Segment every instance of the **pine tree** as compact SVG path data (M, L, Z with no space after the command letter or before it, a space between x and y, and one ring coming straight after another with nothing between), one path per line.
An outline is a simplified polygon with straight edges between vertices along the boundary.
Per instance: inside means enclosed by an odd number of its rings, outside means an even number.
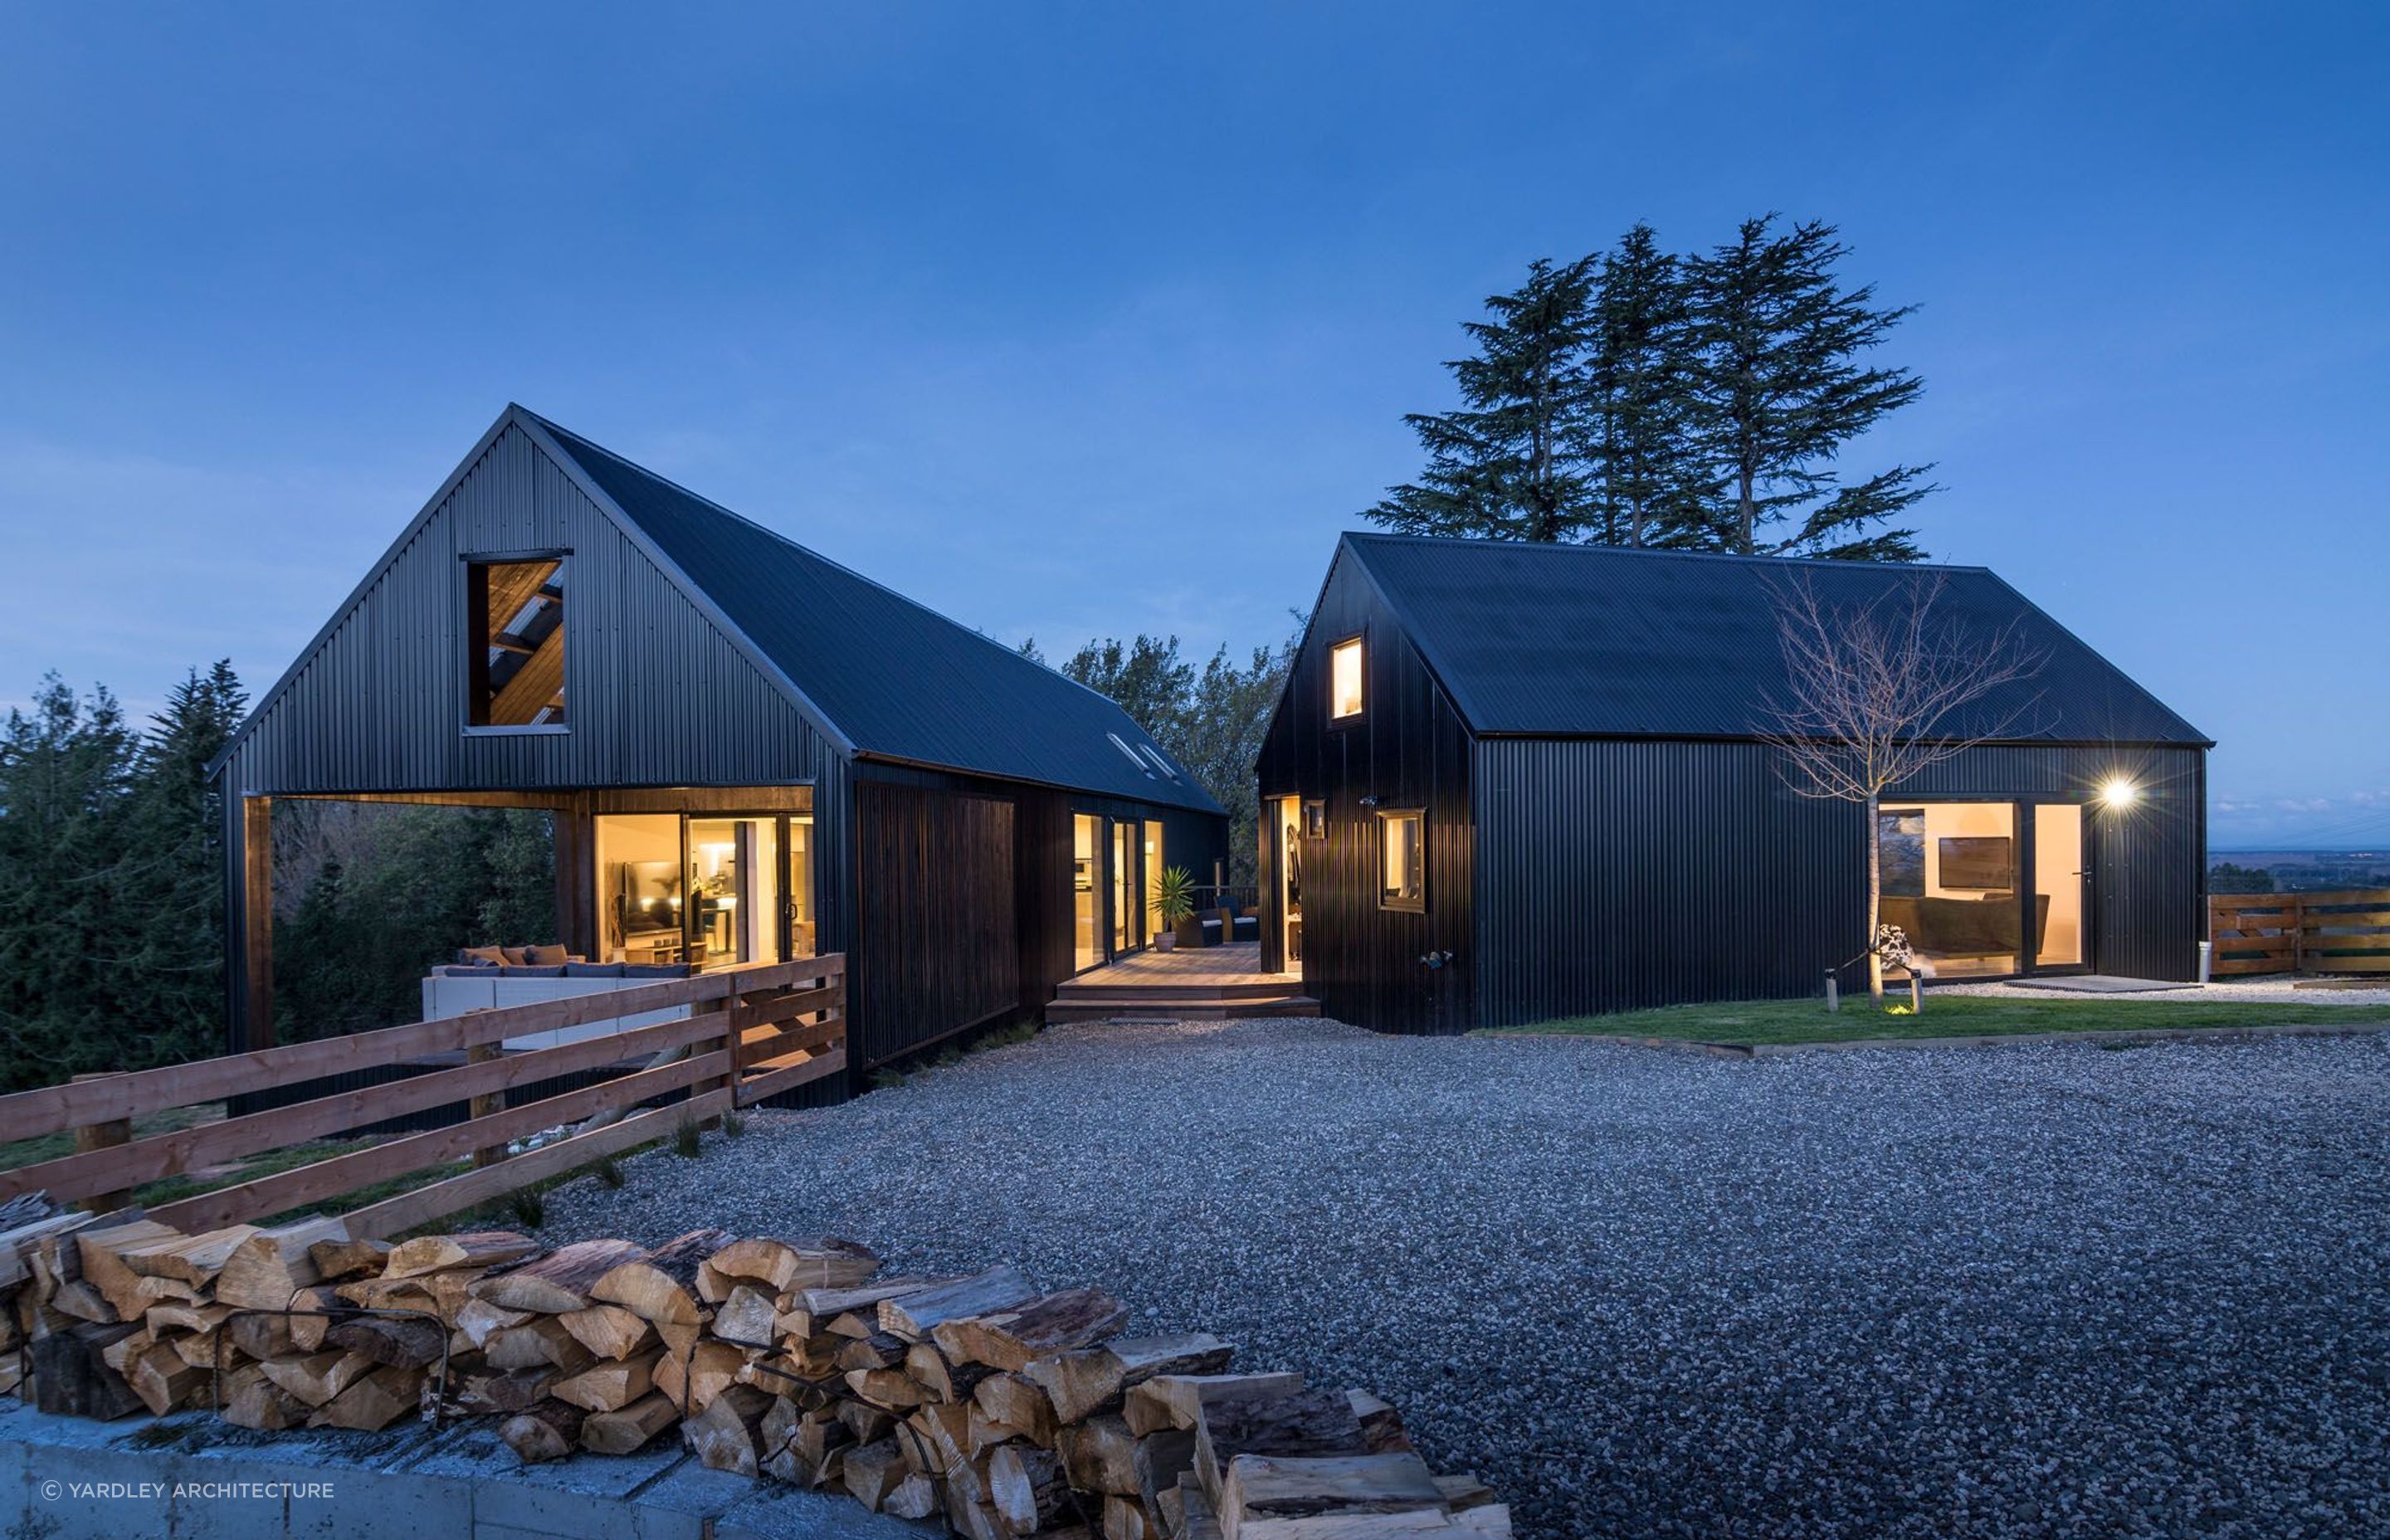
M1879 344L1914 307L1877 308L1872 285L1844 290L1833 271L1848 253L1830 224L1805 221L1778 235L1773 214L1742 222L1736 239L1684 263L1698 362L1692 391L1701 443L1720 492L1707 519L1706 539L1716 548L1746 554L1788 554L1869 560L1915 560L1922 557L1912 530L1880 528L1934 488L1923 480L1931 466L1896 466L1855 485L1844 485L1833 465L1840 452L1886 414L1918 397L1923 382L1906 369L1862 366L1858 356Z
M1588 450L1598 519L1592 537L1603 544L1642 547L1699 544L1705 489L1693 435L1693 345L1685 288L1677 258L1660 250L1652 227L1638 223L1600 261L1587 366Z
M238 725L248 699L228 661L218 661L204 676L195 670L171 690L141 746L129 812L130 841L122 859L141 919L127 931L127 963L136 970L148 1001L141 1014L152 1033L149 1046L161 1063L214 1052L223 1038L223 834L220 798L206 771Z
M1464 324L1478 351L1472 357L1449 362L1464 405L1459 411L1406 416L1430 459L1419 481L1396 486L1366 517L1401 533L1538 541L1576 541L1598 528L1599 516L1583 465L1584 355L1590 327L1597 262L1590 257L1561 266L1540 259L1532 263L1525 286L1484 302L1494 319Z

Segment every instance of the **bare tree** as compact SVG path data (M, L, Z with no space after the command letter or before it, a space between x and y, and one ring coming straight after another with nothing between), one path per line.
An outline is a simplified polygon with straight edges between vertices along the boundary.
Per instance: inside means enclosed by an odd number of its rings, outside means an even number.
M1864 806L1868 881L1867 934L1870 998L1882 1002L1884 964L1881 949L1882 864L1878 813L1884 792L1976 746L2022 732L2038 711L2039 692L2010 691L2037 674L2047 655L2026 648L2015 621L1985 635L1934 612L1946 584L1940 574L1921 574L1865 603L1839 606L1823 603L1806 576L1776 586L1780 638L1788 673L1789 699L1768 700L1769 724L1758 736L1782 752L1779 764L1792 789L1803 796L1856 802Z

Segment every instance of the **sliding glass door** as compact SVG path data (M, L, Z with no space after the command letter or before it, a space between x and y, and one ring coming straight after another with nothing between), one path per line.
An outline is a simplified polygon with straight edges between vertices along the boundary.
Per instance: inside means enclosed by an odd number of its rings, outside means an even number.
M1941 979L1987 978L2083 967L2088 959L2084 809L2080 803L1985 800L1888 801L1880 809L1877 834L1882 865L1882 922L1901 928L1915 956Z
M595 821L599 916L598 962L689 965L701 969L786 960L815 953L814 876L811 866L811 815L700 815L640 814L598 816Z

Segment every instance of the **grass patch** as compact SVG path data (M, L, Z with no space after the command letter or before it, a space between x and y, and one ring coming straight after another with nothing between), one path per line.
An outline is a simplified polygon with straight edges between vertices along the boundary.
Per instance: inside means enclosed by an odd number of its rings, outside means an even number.
M226 1114L224 1102L212 1102L166 1110L132 1120L131 1137L135 1140L183 1130L203 1123L220 1121ZM62 1158L74 1153L72 1132L61 1131L31 1138L0 1143L0 1169L9 1169Z
M1936 995L1928 992L1922 1014L1911 1014L1903 999L1895 1011L1873 1009L1863 995L1830 1015L1820 998L1674 1007L1552 1020L1504 1031L1566 1035L1613 1035L1737 1045L1798 1044L1878 1038L1916 1038L2147 1030L2224 1029L2268 1026L2356 1024L2390 1020L2390 1009L2327 1004L2230 1002L2058 995L2044 998Z

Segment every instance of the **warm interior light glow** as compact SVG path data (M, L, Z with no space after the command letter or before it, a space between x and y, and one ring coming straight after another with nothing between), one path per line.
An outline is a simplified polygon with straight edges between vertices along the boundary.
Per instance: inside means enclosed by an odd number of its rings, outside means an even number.
M2139 795L2139 788L2128 778L2120 776L2112 777L2103 784L2101 793L2101 801L2110 807L2124 807L2136 801Z
M1360 638L1356 637L1338 644L1331 649L1330 660L1331 718L1343 718L1358 715L1363 711L1363 645Z

